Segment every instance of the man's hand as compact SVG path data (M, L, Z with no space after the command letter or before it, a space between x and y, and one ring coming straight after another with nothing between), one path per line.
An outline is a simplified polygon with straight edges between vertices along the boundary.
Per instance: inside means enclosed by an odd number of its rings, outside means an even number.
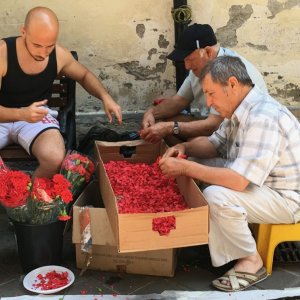
M191 163L184 158L186 158L185 151L185 145L183 142L182 144L178 144L175 146L168 148L162 157L159 162L159 165L163 174L169 176L177 177L178 176L187 176L187 169L189 163Z
M186 160L179 157L168 157L160 159L159 164L161 170L163 174L171 177L184 176L186 176L187 171L186 170L187 168L187 164L190 163L190 162Z
M154 116L152 112L152 110L149 110L145 112L143 117L142 124L141 123L142 129L143 129L147 128L155 124L155 120Z
M113 100L111 96L107 94L105 98L104 100L103 98L104 110L109 119L110 124L111 123L113 118L112 116L112 112L114 114L117 119L119 124L122 124L122 116L121 107Z
M162 158L175 157L182 158L186 158L185 151L186 151L184 143L181 143L169 148L168 147L166 151L163 155Z
M172 134L172 131L174 122L161 122L157 123L141 130L140 133L141 138L148 142L152 143L156 143L160 141L165 137L168 135Z
M32 103L30 106L22 108L20 110L21 115L20 120L22 120L31 123L35 123L43 120L43 119L48 113L48 109L43 106L46 105L48 100L44 100Z

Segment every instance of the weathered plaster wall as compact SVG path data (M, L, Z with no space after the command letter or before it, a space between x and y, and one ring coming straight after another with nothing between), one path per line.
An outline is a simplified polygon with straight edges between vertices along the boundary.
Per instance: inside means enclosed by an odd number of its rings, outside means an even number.
M175 70L171 62L166 59L166 55L172 50L174 42L174 26L170 11L173 5L173 0L91 0L87 1L77 0L25 0L0 0L0 37L16 35L27 11L31 8L38 5L48 6L56 12L61 24L61 30L59 42L68 48L78 51L79 60L89 68L101 79L112 95L121 105L124 111L143 110L151 104L153 98L162 95L172 95L175 91ZM286 104L299 105L300 98L300 0L258 0L254 1L236 0L211 1L187 0L192 9L192 22L210 23L215 30L221 45L234 49L254 63L265 76L270 93ZM101 110L100 102L87 94L82 88L77 88L77 112L96 112Z
M211 24L215 30L216 34L221 45L233 49L255 64L263 74L267 83L269 91L272 95L283 103L289 105L300 105L300 99L300 0L285 0L229 1L225 0L221 1L211 1L208 5L207 1L190 1L194 12L198 11L194 16L193 20L196 22L206 22Z

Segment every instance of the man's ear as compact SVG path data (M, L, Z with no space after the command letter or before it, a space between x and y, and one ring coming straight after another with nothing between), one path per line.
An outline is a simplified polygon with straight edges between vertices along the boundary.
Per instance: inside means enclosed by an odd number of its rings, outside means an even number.
M206 46L204 49L207 55L210 60L215 58L215 55L213 47L209 46Z
M236 77L235 76L231 76L230 78L229 76L228 83L229 87L233 89L235 89L237 87L238 83L238 81Z
M23 26L19 28L21 29L20 30L21 36L24 36L26 32L25 29L25 27Z

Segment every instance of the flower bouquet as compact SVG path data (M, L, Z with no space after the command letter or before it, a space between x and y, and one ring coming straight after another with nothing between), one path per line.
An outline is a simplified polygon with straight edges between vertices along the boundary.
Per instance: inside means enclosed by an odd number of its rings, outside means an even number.
M36 178L32 181L29 175L20 171L14 171L7 168L0 157L0 202L5 208L10 219L14 221L30 224L45 224L60 220L65 221L70 218L67 213L71 202L74 198L85 186L89 182L94 171L94 165L90 159L76 152L67 154L62 166L60 174L55 174L52 179L44 178Z
M16 221L25 223L29 221L30 217L30 213L26 204L30 194L31 185L30 176L22 172L18 171L13 171L3 166L0 170L0 200L1 204L5 207L8 215L11 219Z
M66 220L70 218L66 213L66 207L73 198L70 188L72 184L60 174L55 175L52 179L44 178L36 178L32 184L29 175L20 171L14 171L6 169L0 173L0 202L5 208L10 219L14 221L30 224L44 224L59 220Z
M34 180L30 196L27 201L28 210L30 211L30 224L44 224L52 222L58 220L65 221L71 218L67 215L66 208L69 203L73 200L73 196L70 189L72 184L65 178L60 174L55 174L52 179L44 178L37 178Z
M94 172L95 168L94 164L91 159L86 156L79 153L77 151L71 150L67 154L62 164L60 173L72 184L71 191L75 199L91 179L91 177Z

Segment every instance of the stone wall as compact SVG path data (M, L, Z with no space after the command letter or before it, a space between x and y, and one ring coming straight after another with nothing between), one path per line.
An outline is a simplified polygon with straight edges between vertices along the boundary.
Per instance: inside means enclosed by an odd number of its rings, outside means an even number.
M214 27L217 37L221 45L233 49L254 63L263 74L267 83L270 94L283 103L287 105L299 105L300 99L300 73L299 69L300 63L300 1L280 1L276 0L262 1L211 1L210 7L205 7L202 1L191 1L194 11L203 12L194 19L199 22L208 22Z
M172 95L175 91L175 69L171 62L166 59L166 55L174 48L174 25L171 13L173 0L88 0L39 0L0 0L0 37L17 35L28 10L37 5L47 6L57 13L61 26L59 43L78 52L79 60L89 68L99 77L112 95L121 105L124 112L142 111L149 106L154 98L161 95ZM210 23L214 29L221 45L233 49L253 62L263 74L271 94L284 104L298 107L300 98L300 0L258 0L254 1L236 0L208 1L188 0L192 13L192 22L203 23ZM101 112L101 103L89 95L80 87L77 87L77 110L79 114Z

